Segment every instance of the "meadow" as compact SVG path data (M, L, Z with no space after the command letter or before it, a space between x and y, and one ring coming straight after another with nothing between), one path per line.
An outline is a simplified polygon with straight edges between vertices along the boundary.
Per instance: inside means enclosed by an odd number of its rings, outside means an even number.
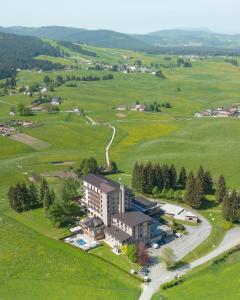
M239 250L231 254L227 258L223 259L220 258L218 263L211 262L193 271L185 277L186 281L176 287L171 288L167 290L158 292L153 296L152 300L167 300L194 299L198 300L203 299L210 299L214 300L217 299L221 300L234 299L238 299L240 293L239 276L238 276L240 264L240 254Z
M193 68L167 68L162 70L168 79L162 80L150 74L131 74L113 73L115 80L92 82L77 82L77 87L73 88L62 85L48 95L59 96L63 99L60 112L56 114L41 112L34 116L22 118L39 122L39 127L22 129L23 133L27 134L47 143L48 147L38 150L24 144L0 136L0 233L1 240L0 249L0 278L2 283L0 287L0 296L5 299L43 299L78 299L137 299L140 291L139 282L124 272L131 266L125 261L118 262L123 271L100 259L109 253L105 246L96 250L96 258L61 243L57 239L67 234L67 230L55 229L41 210L22 214L16 214L10 211L6 194L10 185L23 180L28 182L28 176L33 172L37 173L60 170L67 170L69 166L54 166L50 162L59 161L72 161L77 166L82 158L93 156L103 165L105 161L105 148L110 139L111 129L104 126L93 126L87 123L86 119L66 111L79 107L96 121L109 122L117 128L116 137L110 151L110 155L123 173L112 177L130 185L132 167L136 160L174 164L179 168L184 165L187 169L196 171L201 164L211 172L215 180L222 173L226 178L229 188L239 188L240 183L237 172L240 167L239 151L240 143L240 119L197 119L192 116L197 111L222 105L227 106L239 103L239 91L240 69L224 62L223 58L211 58L193 62ZM93 47L86 48L97 52L98 57L89 59L109 63L118 63L123 55L142 60L146 64L164 62L164 57L116 49L101 49ZM80 70L48 72L22 71L18 73L18 86L25 86L42 81L45 75L55 78L59 75L92 75L102 77L111 71L87 71L85 63ZM120 113L113 108L122 104L132 105L137 101L144 103L152 103L156 101L160 103L171 102L172 108L163 108L160 113L143 113L127 110ZM0 122L8 120L10 107L22 103L28 106L33 99L23 94L0 97ZM218 234L221 230L213 223L214 229L212 242L195 251L189 259L211 250L212 243L218 243L221 238ZM65 65L77 65L73 57L87 59L75 53L70 53L72 58L61 60ZM217 206L216 220L218 225L223 223ZM109 262L117 265L115 257L109 255ZM176 56L171 59L176 63ZM209 214L208 210L202 214Z

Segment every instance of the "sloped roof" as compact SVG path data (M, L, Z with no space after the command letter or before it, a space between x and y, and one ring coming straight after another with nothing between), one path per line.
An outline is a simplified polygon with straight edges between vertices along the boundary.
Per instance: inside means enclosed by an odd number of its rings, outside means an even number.
M92 185L106 193L119 189L120 189L120 184L101 175L90 174L88 175L83 177L83 181L84 181Z
M97 217L92 217L94 218L88 218L83 221L83 222L85 225L86 226L90 228L96 228L101 226L104 225L102 220L101 219Z
M133 227L145 222L148 222L152 220L152 218L145 214L139 211L135 212L128 212L121 214L116 214L111 217L114 218L115 218L125 224L130 227Z
M114 226L110 227L106 227L105 229L105 233L106 233L112 236L119 241L122 242L129 239L130 237L131 239L131 236L122 230Z

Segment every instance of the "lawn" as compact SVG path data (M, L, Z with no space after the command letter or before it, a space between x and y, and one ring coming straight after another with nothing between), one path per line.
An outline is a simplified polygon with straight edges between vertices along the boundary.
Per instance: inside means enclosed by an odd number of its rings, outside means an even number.
M131 276L107 263L76 248L74 248L59 241L45 237L22 224L8 217L1 216L0 223L1 228L0 233L0 279L1 283L0 288L0 294L3 299L76 299L124 299L138 299L140 291L139 286L139 282Z
M129 273L130 273L130 270L133 269L137 271L139 268L140 267L136 264L132 263L128 260L126 256L122 255L117 255L112 252L112 248L106 244L104 243L99 247L90 251L89 253L108 261L112 264Z
M231 254L225 259L216 264L216 263L211 262L193 271L186 276L186 281L178 286L169 289L165 291L161 291L157 293L153 296L152 300L180 300L184 299L188 300L193 299L199 300L203 299L220 300L229 300L227 299L235 300L239 299L240 291L239 277L240 259L240 252L238 251Z

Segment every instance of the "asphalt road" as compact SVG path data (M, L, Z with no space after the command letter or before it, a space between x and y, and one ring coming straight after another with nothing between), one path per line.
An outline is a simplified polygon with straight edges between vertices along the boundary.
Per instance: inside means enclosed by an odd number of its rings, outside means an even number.
M206 255L198 259L187 265L173 271L167 271L160 263L155 265L150 268L151 272L149 277L151 278L151 282L143 285L143 290L139 300L150 300L155 292L157 292L160 286L161 285L173 279L178 275L181 276L185 274L192 269L201 265L211 260L227 251L240 244L240 227L235 227L227 232L223 240L218 247L216 247L213 251ZM189 242L182 243L182 247L183 246L187 245L191 247L189 249L193 246L193 241L195 239L197 244L197 239L194 238L195 235L191 235L190 239L193 240L188 243ZM176 255L180 255L177 257L181 257L185 252L185 250L181 250L180 243L178 244L178 251L176 248ZM200 229L199 233L203 232Z

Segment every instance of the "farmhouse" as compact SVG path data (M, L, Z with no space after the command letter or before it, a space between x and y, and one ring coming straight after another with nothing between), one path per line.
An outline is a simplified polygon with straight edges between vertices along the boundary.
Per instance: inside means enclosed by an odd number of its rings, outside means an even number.
M188 211L181 207L175 205L169 204L164 204L164 205L160 207L160 209L163 213L165 215L172 218L184 221L188 221L190 222L197 223L198 221L198 217L199 216L195 215L189 211Z
M1 125L0 123L0 134L3 136L8 136L12 135L15 131L15 129L13 127L5 125Z
M133 106L131 110L136 111L142 112L146 111L146 106L142 104L137 104Z
M240 115L240 108L235 106L234 106L229 109L225 109L224 107L220 107L213 109L212 110L208 109L202 112L196 112L194 115L194 116L199 118L200 117L215 117L222 118L235 117L239 117Z
M60 97L55 97L51 100L51 104L54 105L60 105L61 104L61 100Z

